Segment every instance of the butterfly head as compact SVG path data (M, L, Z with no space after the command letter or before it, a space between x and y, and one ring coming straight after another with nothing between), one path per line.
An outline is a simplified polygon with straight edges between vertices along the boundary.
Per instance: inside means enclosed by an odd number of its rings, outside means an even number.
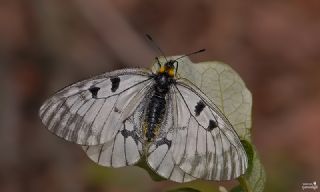
M162 74L165 73L169 75L167 76L174 77L175 73L175 68L174 64L178 61L174 60L170 60L168 61L162 66L160 68L158 72L160 74Z

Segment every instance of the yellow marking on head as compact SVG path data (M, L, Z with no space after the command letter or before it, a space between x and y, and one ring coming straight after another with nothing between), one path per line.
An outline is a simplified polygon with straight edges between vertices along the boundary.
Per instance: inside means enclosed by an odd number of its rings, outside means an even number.
M159 70L159 73L164 73L166 69L165 68L164 66L161 66Z
M158 72L159 74L166 73L171 77L174 77L175 73L175 68L170 68L165 66L161 66Z
M175 71L174 73L174 68L172 68L168 70L168 74L170 77L174 77Z

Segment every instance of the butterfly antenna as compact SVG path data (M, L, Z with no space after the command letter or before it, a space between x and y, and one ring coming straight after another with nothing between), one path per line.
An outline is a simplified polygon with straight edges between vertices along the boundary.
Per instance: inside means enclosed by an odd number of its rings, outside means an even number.
M200 53L206 51L206 49L202 49L191 53L186 54L174 60L174 62L178 63L177 64L175 70L176 68L175 73L177 73L179 64L177 61L178 60L185 57L195 54Z
M200 53L206 51L206 49L202 49L191 53L186 54L174 60L176 61L182 58L195 54Z
M153 45L162 55L165 59L166 61L167 63L168 61L164 53L160 47L156 44L152 37L148 34L146 34L146 36L148 39Z

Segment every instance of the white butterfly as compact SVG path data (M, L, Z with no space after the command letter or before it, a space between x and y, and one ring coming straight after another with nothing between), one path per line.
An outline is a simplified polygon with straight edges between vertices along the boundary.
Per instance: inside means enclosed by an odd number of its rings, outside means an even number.
M213 102L196 86L185 78L178 78L176 72L178 60L172 59L162 63L158 59L159 68L155 71L144 69L124 69L103 74L71 85L58 92L46 101L40 108L40 116L44 124L51 132L64 139L81 145L89 157L98 164L110 167L121 167L136 164L141 158L145 158L151 169L161 176L176 182L186 182L197 179L214 180L228 180L236 178L245 173L248 165L248 161L246 153L237 134L228 120Z

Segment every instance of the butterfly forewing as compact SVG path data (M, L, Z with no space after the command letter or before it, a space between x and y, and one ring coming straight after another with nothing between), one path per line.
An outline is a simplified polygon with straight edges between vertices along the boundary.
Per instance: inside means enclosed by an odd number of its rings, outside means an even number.
M40 109L40 117L49 130L58 136L75 143L83 145L98 145L113 139L115 135L122 125L122 121L130 114L145 95L148 87L151 87L153 82L150 77L150 73L146 70L142 69L125 69L103 74L94 78L76 83L65 88L54 95L45 102Z
M180 79L174 87L175 97L175 115L176 133L173 142L173 159L178 166L185 172L196 178L200 178L210 180L227 180L236 178L245 172L247 165L247 157L239 138L232 126L216 106L196 87L186 80Z

